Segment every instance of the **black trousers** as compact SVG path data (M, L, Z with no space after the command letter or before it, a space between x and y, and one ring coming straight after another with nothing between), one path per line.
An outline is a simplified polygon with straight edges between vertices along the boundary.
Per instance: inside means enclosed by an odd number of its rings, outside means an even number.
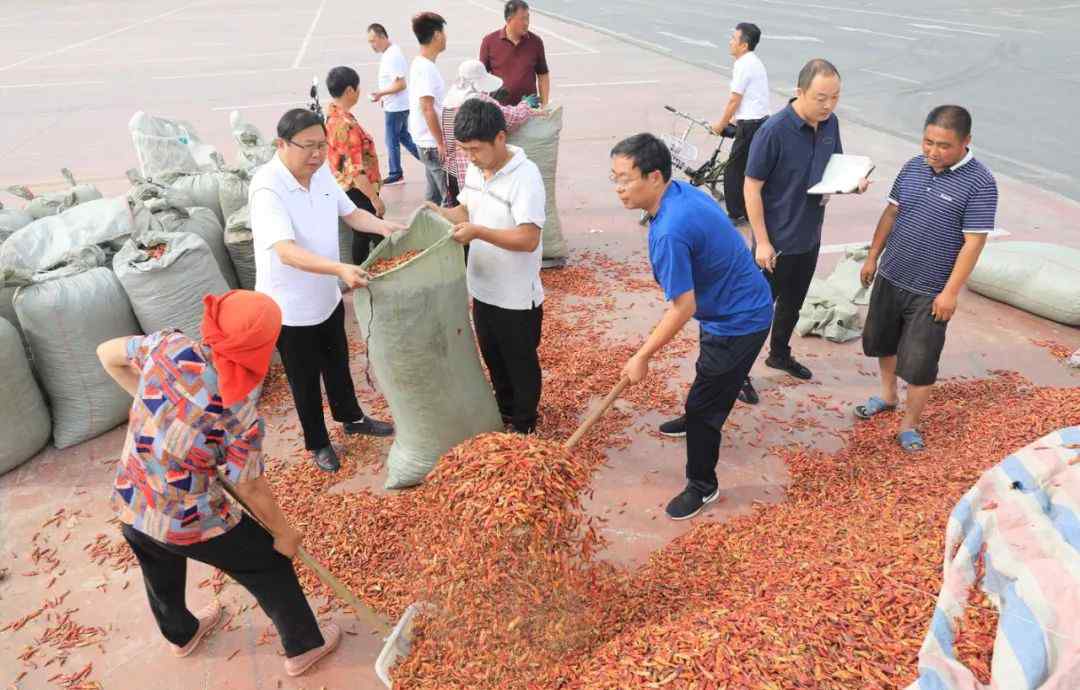
M481 353L490 373L496 399L502 417L521 433L531 433L536 427L542 382L542 375L537 351L541 336L543 312L541 306L525 310L504 309L473 299L473 317Z
M273 549L273 537L245 514L238 525L224 534L204 542L182 546L160 542L127 525L122 525L122 533L139 562L152 612L164 637L175 645L183 646L193 638L198 629L198 619L187 609L185 595L187 558L193 559L220 569L250 592L276 627L287 657L294 657L322 645L324 641L313 613L301 588L291 561Z
M741 336L715 336L702 330L700 336L700 350L696 368L696 375L686 400L686 442L687 452L686 475L689 485L706 495L715 491L718 485L715 469L718 461L723 427L733 407L743 383L766 340L768 330Z
M351 251L351 259L353 264L360 265L366 260L372 249L384 239L382 235L371 233L354 231L352 236ZM362 191L354 188L349 190L346 194L357 207L377 216L373 203Z
M282 326L277 344L304 434L306 450L316 450L329 446L330 442L324 418L320 379L325 387L333 420L343 423L363 419L363 412L357 401L350 370L348 345L344 321L345 309L342 301L325 322L312 326Z
M816 246L809 252L802 254L781 254L777 259L775 269L771 272L766 271L765 275L770 285L775 306L770 345L770 356L780 359L791 357L790 340L816 269L820 246Z
M730 218L747 217L747 212L745 207L744 192L745 171L750 147L753 137L767 118L756 120L741 120L736 123L736 131L727 164L724 170L724 189L726 210Z

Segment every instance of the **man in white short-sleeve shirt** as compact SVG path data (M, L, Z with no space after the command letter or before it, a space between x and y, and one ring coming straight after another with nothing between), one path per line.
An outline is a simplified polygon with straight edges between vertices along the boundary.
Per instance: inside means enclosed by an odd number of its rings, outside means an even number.
M305 447L313 453L317 466L326 471L335 471L341 466L330 442L324 419L320 378L325 386L333 418L344 425L345 433L384 436L393 435L392 425L365 416L358 403L351 378L342 299L338 279L353 288L367 285L367 276L360 268L340 261L338 235L338 217L355 230L387 235L404 227L384 220L357 208L340 187L326 165L327 141L323 119L312 111L298 108L286 112L277 125L276 155L256 173L250 186L249 205L256 269L256 290L272 297L281 309L283 326L277 344L304 433Z
M378 90L372 94L372 100L381 104L384 111L386 142L388 153L388 176L381 182L384 187L404 183L400 149L402 145L415 158L420 159L417 148L408 130L409 106L409 92L407 86L409 65L400 47L390 41L385 27L377 22L368 26L368 41L374 52L381 55L378 71Z
M541 230L545 221L545 187L539 170L520 148L506 145L506 120L497 104L471 98L461 105L455 120L454 137L471 160L458 198L460 205L450 209L436 209L454 224L453 238L469 247L466 284L473 299L473 317L480 349L491 376L496 399L504 421L521 434L535 431L541 388L541 372L537 350L541 337L543 290L540 278L541 255Z
M412 21L413 30L420 45L420 54L413 59L409 75L409 132L418 149L421 161L425 164L427 186L425 199L437 205L442 205L447 195L447 177L442 167L447 151L440 124L445 93L445 83L435 63L438 57L446 48L445 20L439 15L432 12L424 12L415 16Z
M770 114L770 97L767 73L764 65L754 51L761 37L761 31L756 25L749 23L740 23L735 28L729 41L729 50L735 61L733 66L729 100L720 119L712 124L712 130L719 135L730 123L735 126L734 139L724 174L725 203L729 217L736 222L745 222L747 217L743 191L745 172L750 146L754 135Z

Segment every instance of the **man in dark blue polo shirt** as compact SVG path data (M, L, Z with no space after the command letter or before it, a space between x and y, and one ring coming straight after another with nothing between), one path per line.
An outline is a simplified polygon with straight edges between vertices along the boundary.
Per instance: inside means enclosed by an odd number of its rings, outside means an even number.
M749 153L744 191L748 216L753 229L755 261L766 274L776 304L767 366L785 371L798 379L811 379L811 371L792 357L790 345L791 337L816 268L827 196L806 194L809 188L821 181L826 166L832 154L842 152L838 120L834 112L839 100L841 81L837 69L825 59L813 59L803 67L798 77L796 96L785 108L768 119L755 135ZM747 378L742 398L754 401L757 397ZM858 191L864 191L869 183L863 179Z
M683 182L671 180L671 155L665 145L652 134L637 134L618 143L612 151L612 176L618 197L626 208L645 210L649 223L649 255L654 275L671 305L637 353L626 364L623 375L635 384L647 377L649 359L673 338L692 317L700 321L700 349L695 378L687 398L684 416L663 426L683 429L687 440L686 488L667 505L667 515L676 520L691 518L719 495L715 468L718 461L722 428L744 381L767 336L772 317L772 302L769 288L743 240L721 208L709 196Z
M998 192L993 174L970 153L971 115L961 106L947 105L934 108L926 118L921 154L906 163L894 183L886 207L878 223L862 273L862 283L874 285L863 335L864 354L879 359L883 393L854 408L856 416L865 419L898 407L897 376L908 383L905 414L897 441L909 453L926 447L917 426L936 378L947 325L955 311L959 292L971 274L995 222Z

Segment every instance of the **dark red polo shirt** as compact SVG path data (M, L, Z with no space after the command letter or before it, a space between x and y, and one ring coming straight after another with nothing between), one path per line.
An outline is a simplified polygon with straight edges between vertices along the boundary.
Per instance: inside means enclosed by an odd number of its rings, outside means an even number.
M536 76L549 73L542 38L531 32L526 32L517 45L509 40L504 27L485 36L481 44L479 58L489 72L503 79L503 89L495 95L503 105L517 105L525 95L538 94Z

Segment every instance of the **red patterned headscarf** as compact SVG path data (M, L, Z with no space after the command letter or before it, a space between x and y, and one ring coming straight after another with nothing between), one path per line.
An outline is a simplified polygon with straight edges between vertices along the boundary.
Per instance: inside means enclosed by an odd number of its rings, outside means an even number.
M280 308L270 297L262 293L245 290L232 290L221 295L205 295L204 300L204 315L202 323L203 343L212 350L212 363L218 374L219 390L224 406L230 406L242 400L263 381L269 369L271 359L281 328L282 317Z

